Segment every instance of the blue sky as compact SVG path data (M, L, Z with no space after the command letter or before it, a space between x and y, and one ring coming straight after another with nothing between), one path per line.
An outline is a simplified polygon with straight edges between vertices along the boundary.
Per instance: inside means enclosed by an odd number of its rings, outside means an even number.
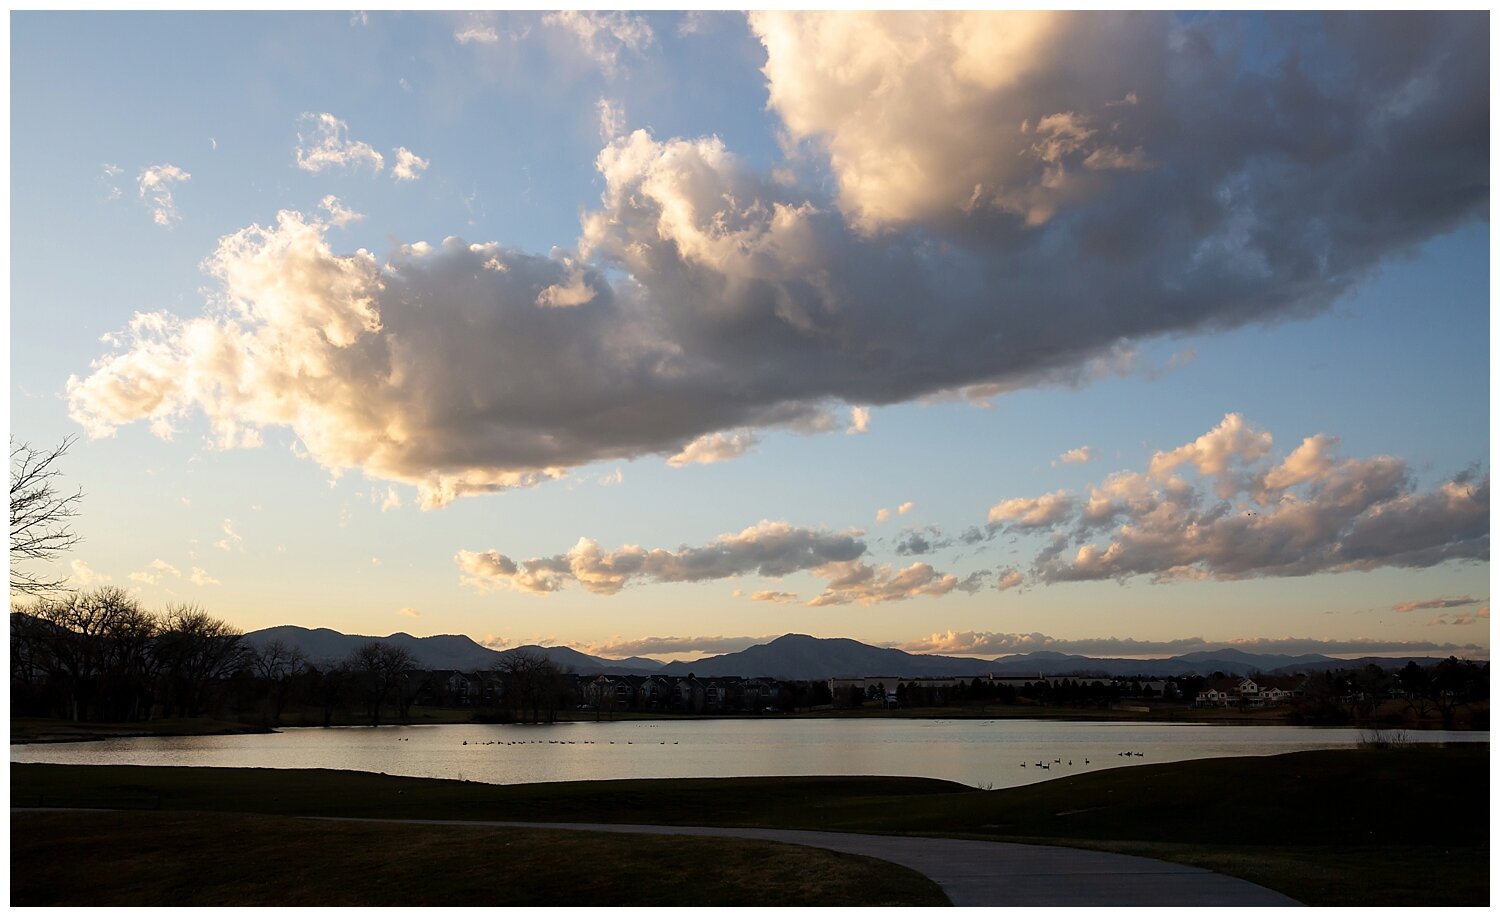
M1472 15L1313 19L1040 14L1030 17L677 14L17 14L12 17L12 434L38 445L77 435L64 470L85 491L77 550L59 562L77 586L122 585L151 606L190 600L248 630L286 623L358 633L465 633L497 646L553 641L612 655L717 653L789 631L986 657L1033 649L1157 656L1226 643L1275 651L1488 653L1488 24Z

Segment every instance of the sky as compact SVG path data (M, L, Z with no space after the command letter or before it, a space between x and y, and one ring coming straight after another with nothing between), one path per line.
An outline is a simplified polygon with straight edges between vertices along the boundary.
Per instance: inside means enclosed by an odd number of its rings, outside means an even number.
M464 633L488 645L567 644L598 655L693 659L796 632L927 652L991 657L1035 650L1150 657L1224 646L1260 652L1489 656L1489 25L1487 13L1388 15L1089 13L370 13L11 15L11 432L42 448L77 437L60 467L82 491L77 548L56 562L75 588L123 587L152 609L190 601L248 631L286 623L363 635Z

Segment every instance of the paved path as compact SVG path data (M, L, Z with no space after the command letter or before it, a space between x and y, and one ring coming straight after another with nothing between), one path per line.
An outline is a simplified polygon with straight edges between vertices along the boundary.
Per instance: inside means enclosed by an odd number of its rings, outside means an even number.
M488 826L667 835L689 835L749 838L796 844L877 858L911 868L938 883L955 906L1296 906L1301 903L1251 882L1193 867L1133 856L1061 847L937 838L871 835L780 829L477 821L403 820L409 823Z

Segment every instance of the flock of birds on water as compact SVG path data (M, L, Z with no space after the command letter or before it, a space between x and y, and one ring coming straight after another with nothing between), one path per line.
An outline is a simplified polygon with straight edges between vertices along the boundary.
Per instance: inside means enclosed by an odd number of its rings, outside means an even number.
M1040 769L1049 770L1052 764L1063 764L1063 759L1057 758L1049 763L1039 760L1034 765ZM1144 752L1132 751L1117 752L1117 756L1124 757L1145 757ZM1090 765L1092 761L1086 757L1083 761L1083 765ZM1070 767L1073 766L1074 761L1070 759L1065 763ZM1029 765L1024 761L1019 765L1024 768Z

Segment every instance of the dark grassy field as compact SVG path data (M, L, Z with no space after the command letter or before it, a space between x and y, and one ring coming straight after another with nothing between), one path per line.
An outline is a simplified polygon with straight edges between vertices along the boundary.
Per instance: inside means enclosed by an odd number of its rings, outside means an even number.
M611 835L479 827L322 822L274 816L153 812L15 813L12 818L11 902L12 906L541 906L818 906L947 905L947 899L936 885L919 874L887 862L792 845L738 839Z
M1256 881L1311 904L1374 905L1482 905L1488 903L1488 744L1460 746L1317 752L1140 766L1088 773L1024 787L988 792L932 779L851 777L610 781L502 786L336 772L12 765L12 804L160 807L169 810L388 817L745 825L986 838L1088 846L1190 863Z

